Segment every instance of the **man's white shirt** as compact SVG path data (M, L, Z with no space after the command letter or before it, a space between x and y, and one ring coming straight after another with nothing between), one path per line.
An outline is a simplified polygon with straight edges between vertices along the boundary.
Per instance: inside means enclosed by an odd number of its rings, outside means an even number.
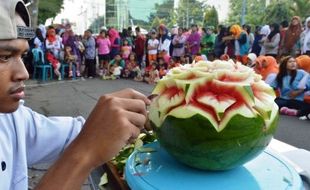
M66 147L73 141L80 131L86 120L82 117L73 118L71 117L47 117L33 111L29 108L24 106L22 101L18 109L13 113L6 114L0 113L0 190L28 190L28 173L27 167L41 163L47 163L55 161L61 154Z

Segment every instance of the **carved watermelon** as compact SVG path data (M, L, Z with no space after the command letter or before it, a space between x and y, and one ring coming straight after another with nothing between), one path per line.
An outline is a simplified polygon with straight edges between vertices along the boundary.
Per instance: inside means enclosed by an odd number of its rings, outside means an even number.
M151 104L149 117L154 128L161 146L167 150L171 155L181 162L196 168L210 170L224 170L233 168L241 165L257 156L269 143L277 126L278 118L278 108L274 101L275 95L271 87L261 80L261 76L256 74L253 70L245 66L228 61L217 61L213 62L201 62L172 69L163 79L159 81L152 94L158 95Z

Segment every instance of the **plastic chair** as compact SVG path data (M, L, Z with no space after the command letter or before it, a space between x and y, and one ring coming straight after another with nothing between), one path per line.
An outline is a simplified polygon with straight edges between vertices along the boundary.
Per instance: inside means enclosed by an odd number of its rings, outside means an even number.
M61 64L61 76L63 80L65 77L65 73L66 69L69 70L69 64L68 64L64 62ZM76 67L73 63L72 65L72 79L75 80L76 78Z
M32 50L33 58L34 71L33 74L33 78L34 80L39 69L40 70L41 70L40 76L42 81L47 81L49 79L48 76L49 74L51 80L53 76L53 70L51 65L50 64L46 64L44 60L44 54L42 50L37 48L35 48Z

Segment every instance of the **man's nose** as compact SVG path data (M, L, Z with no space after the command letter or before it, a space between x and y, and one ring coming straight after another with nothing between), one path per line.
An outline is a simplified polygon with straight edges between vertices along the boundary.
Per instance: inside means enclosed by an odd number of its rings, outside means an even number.
M23 81L29 79L29 75L27 70L22 59L23 58L16 58L14 62L13 64L12 62L12 68L13 72L12 73L13 81Z

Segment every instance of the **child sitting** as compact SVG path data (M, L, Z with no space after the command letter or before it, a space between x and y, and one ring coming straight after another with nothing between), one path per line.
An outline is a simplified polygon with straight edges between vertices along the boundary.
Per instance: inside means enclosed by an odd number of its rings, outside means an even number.
M125 78L131 78L136 80L139 81L143 80L142 76L141 75L141 71L137 63L137 61L135 53L131 53L129 56L129 58L126 62L126 65L122 76Z
M192 63L191 56L189 55L182 55L180 58L180 63L181 65L190 64Z
M171 57L169 63L168 69L171 69L175 67L179 67L181 65L175 58Z
M123 61L120 55L121 54L117 54L112 61L111 60L108 66L108 70L107 68L108 73L105 75L103 75L103 79L106 80L104 79L109 79L120 78L121 74L121 71L125 68L125 64L124 59Z
M51 50L47 50L46 53L46 59L48 60L49 64L51 64L54 70L55 75L58 77L58 80L61 80L61 74L59 70L61 65L57 58L54 56L52 51Z
M73 64L76 65L76 63L77 57L72 54L72 48L70 46L66 46L65 49L65 53L64 58L65 62L69 65L69 72L68 76L70 79L73 75L72 70Z
M149 74L148 76L145 76L144 80L149 84L154 84L160 80L159 75L158 67L158 63L154 61L153 61L151 65L152 68L150 69Z
M159 74L160 78L161 78L166 75L166 74L168 70L168 63L167 65L161 57L159 60Z
M122 69L123 69L119 64L119 62L117 62L113 65L111 66L113 67L110 67L111 78L112 80L119 79L120 79Z

